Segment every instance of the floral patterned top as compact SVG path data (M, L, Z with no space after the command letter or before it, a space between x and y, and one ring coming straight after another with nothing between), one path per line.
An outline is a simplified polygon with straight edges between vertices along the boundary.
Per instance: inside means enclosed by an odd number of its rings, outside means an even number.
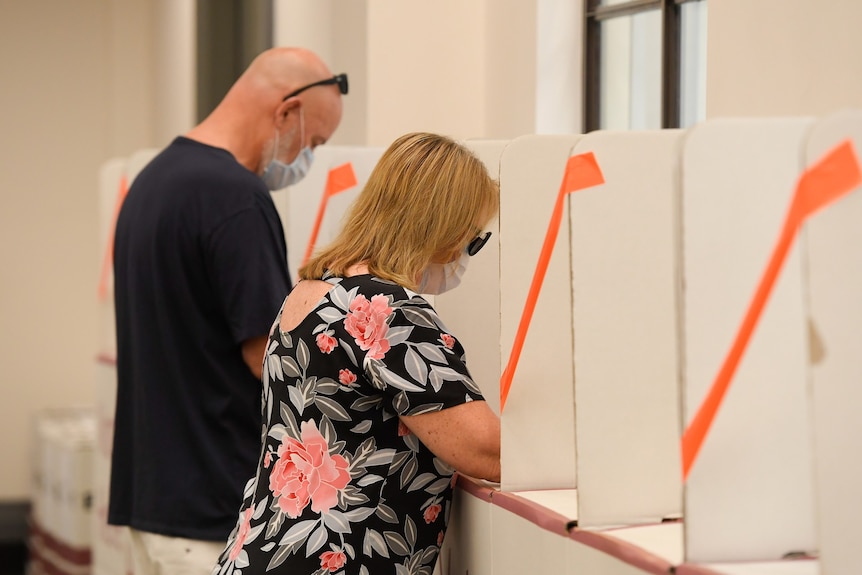
M212 575L249 575L273 572L294 575L336 575L431 574L443 539L449 514L454 470L431 453L396 417L436 411L484 398L468 373L461 344L449 333L430 304L420 296L393 283L367 275L345 278L323 277L334 286L296 328L286 333L280 329L281 311L273 326L263 366L263 444L256 476L247 484L239 519Z

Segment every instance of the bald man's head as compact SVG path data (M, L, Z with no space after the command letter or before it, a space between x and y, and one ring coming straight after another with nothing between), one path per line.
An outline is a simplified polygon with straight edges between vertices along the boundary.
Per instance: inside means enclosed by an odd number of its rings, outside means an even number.
M341 90L338 83L317 85L293 95L297 91L311 84L333 78L333 74L323 61L312 51L295 47L280 47L267 50L256 57L209 117L187 135L191 138L227 149L247 168L260 174L272 159L290 164L304 147L313 148L328 141L340 122L342 114Z
M312 51L303 48L287 47L281 47L267 50L256 57L238 81L238 84L247 81L259 92L264 92L272 90L286 95L307 84L332 76L331 72L324 62Z

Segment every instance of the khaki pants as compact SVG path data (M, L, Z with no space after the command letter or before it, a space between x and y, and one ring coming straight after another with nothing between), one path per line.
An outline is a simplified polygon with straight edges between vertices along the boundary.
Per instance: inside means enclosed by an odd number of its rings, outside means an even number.
M221 553L225 547L225 543L171 537L133 529L129 529L130 539L130 548L134 575L210 575Z

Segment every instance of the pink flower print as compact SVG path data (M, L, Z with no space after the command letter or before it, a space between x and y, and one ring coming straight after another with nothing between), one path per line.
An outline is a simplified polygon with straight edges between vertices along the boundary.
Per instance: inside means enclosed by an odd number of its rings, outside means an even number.
M240 554L247 538L251 530L250 523L254 508L250 507L241 514L241 522L236 541L235 541L228 558L230 562L234 562Z
M427 524L433 523L437 518L442 508L439 504L434 504L426 508L424 514L424 518Z
M438 547L442 545L444 538L444 532L442 531L440 531L437 538L437 545Z
M337 340L327 333L326 332L322 332L317 335L316 340L317 345L321 352L325 354L328 354L338 345Z
M444 333L441 335L441 339L444 344L446 348L451 349L454 347L455 342L455 338L448 334Z
M331 572L341 569L346 563L346 555L341 551L334 552L332 551L326 551L320 555L320 563L321 569Z
M341 369L339 372L339 382L343 385L348 386L357 381L357 377L354 373L347 369Z
M371 359L382 359L391 346L386 338L388 330L387 319L393 311L386 296L380 295L373 296L370 301L362 295L358 295L350 304L348 313L344 321L346 331L352 336L363 351L367 351L367 357Z
M264 457L264 466L265 468L269 468L270 464L271 464L272 454L270 451L267 451Z
M401 437L410 435L411 433L410 429L401 421L399 419L398 430L398 436Z
M315 421L301 422L301 442L291 437L285 437L278 449L278 460L273 467L270 477L270 490L278 499L279 508L291 518L298 518L310 501L312 510L319 513L326 512L336 505L338 492L346 486L350 479L345 458L339 454L330 455L328 444L317 428Z

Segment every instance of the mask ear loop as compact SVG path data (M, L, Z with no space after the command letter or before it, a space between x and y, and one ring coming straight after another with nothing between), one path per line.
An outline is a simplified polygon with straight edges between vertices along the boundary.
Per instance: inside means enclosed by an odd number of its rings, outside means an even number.
M272 156L270 162L275 161L277 158L278 154L279 136L279 132L277 126L275 129L275 139L274 143Z
M304 136L304 108L300 106L300 117L299 121L300 125L300 148L297 154L297 158L301 153L303 148ZM278 155L279 136L279 132L276 126L275 133L275 140L273 152L273 156L270 161L276 160Z
M300 149L298 153L299 155L304 147L305 140L304 135L304 107L300 107Z

